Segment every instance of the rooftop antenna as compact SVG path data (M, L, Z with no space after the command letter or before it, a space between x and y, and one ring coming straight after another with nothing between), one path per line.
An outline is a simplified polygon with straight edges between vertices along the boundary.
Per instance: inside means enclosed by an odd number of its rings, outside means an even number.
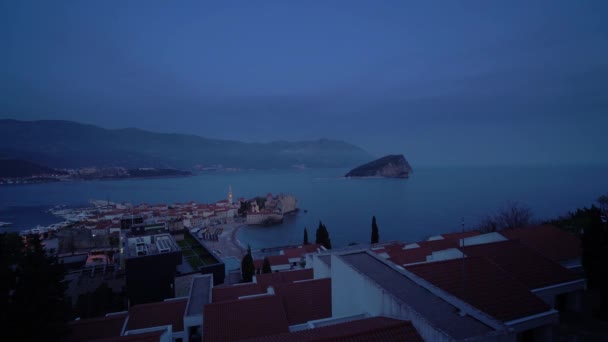
M466 300L466 280L465 259L465 239L464 235L465 229L464 217L462 217L461 220L462 239L461 240L462 268L462 288L463 300L467 301Z
M131 226L133 226L134 222L133 204L132 203L130 207L131 211Z

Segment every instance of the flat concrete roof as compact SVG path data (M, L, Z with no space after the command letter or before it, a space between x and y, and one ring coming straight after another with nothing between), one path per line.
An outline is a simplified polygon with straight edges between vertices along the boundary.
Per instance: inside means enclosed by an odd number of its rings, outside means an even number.
M330 267L331 267L331 256L330 254L327 254L323 255L317 255L316 257L325 264Z
M205 305L210 303L210 294L212 286L213 281L211 275L203 275L199 276L192 277L192 285L190 291L188 303L186 311L186 316L198 315L202 314Z
M432 293L403 274L365 252L355 253L338 256L359 273L369 278L397 299L405 304L415 311L433 326L455 339L461 339L484 335L497 331L469 315L461 316L458 308Z
M125 242L125 257L130 258L151 255L162 254L162 253L178 251L180 249L171 235L167 233L138 236L128 236Z

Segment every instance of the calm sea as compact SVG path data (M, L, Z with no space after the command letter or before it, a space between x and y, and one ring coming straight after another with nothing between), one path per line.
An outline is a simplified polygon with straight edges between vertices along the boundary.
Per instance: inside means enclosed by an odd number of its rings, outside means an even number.
M517 201L531 207L537 220L555 217L582 206L590 206L599 195L608 193L608 166L576 166L544 167L419 168L408 180L388 179L345 179L341 177L348 169L336 169L218 172L208 172L185 178L74 182L68 182L0 187L0 221L14 222L14 226L3 230L29 229L38 224L46 225L61 221L44 211L55 205L79 206L91 199L105 199L138 203L210 202L225 198L231 185L235 198L282 192L296 194L301 212L278 226L241 229L239 240L256 248L301 243L304 227L308 227L310 240L314 240L315 231L320 219L327 225L334 246L341 246L353 242L369 242L372 215L376 215L382 240L416 241L438 233L460 230L463 217L467 229L474 227L484 215L495 212L509 201Z

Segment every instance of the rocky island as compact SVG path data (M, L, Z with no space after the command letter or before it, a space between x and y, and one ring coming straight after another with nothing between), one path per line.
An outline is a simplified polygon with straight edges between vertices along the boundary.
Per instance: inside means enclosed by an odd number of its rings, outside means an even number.
M353 169L344 176L347 177L375 177L398 178L408 178L413 171L411 167L403 155L388 155L370 162Z

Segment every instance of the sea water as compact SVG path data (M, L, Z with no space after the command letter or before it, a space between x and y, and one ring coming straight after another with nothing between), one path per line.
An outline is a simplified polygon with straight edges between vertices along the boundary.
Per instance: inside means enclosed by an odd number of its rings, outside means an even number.
M346 179L342 177L348 169L327 169L203 172L190 177L96 181L73 181L0 187L0 221L13 222L13 227L0 229L4 231L28 229L40 224L45 226L62 220L44 212L55 205L82 206L92 199L106 199L114 202L155 203L213 202L227 198L228 186L232 187L234 198L264 196L268 193L288 193L297 196L300 211L295 215L286 217L283 224L270 227L246 227L239 232L239 241L254 248L298 244L302 243L304 227L308 229L309 240L314 242L316 229L320 221L327 225L333 246L343 246L353 242L370 242L372 215L376 216L380 233L380 240L418 241L434 234L461 230L461 221L464 217L465 229L474 228L484 216L495 212L512 200L530 206L537 221L564 215L578 207L589 206L602 194L608 193L608 166L527 166L523 167L483 167L419 168L407 179Z

